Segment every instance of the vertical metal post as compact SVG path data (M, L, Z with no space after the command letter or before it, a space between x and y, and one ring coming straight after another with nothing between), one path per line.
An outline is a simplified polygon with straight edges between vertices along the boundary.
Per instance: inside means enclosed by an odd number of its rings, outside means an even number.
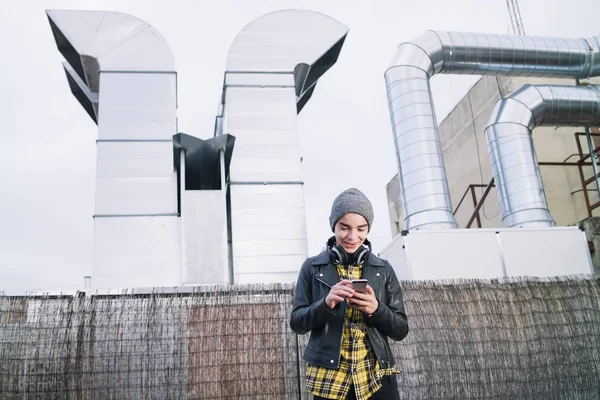
M227 254L226 254L229 284L235 284L235 279L232 239L231 214L231 208L230 189L228 179L230 178L226 175L225 160L225 147L219 151L221 179L221 189L226 206L227 235L226 242L226 248Z
M492 178L489 183L484 192L471 217L466 226L466 228L470 228L475 219L484 203L492 187L495 187L494 180L496 179Z
M300 351L299 339L299 335L292 333L295 337L296 353L297 360L296 358L297 364L297 382L298 396L298 400L302 400L302 389L303 385L302 384L301 367L302 359L302 355Z
M590 134L590 130L588 126L586 126L585 129L586 136L588 147L590 152L590 156L592 164L593 171L597 190L599 198L600 200L600 189L598 173L598 167L595 155L595 148L593 144L592 138Z
M580 136L578 132L575 132L574 135L578 151L579 158L577 162L580 179L582 187L582 191L586 205L589 217L592 217L592 211L590 203L589 195L587 191L587 186L585 182L586 181L583 170L584 156L580 140L579 139Z
M472 186L470 186L471 196L472 194L473 205L475 209L477 206L477 199L474 187ZM476 212L475 213L476 217L477 225L478 228L482 228L480 216L478 211Z

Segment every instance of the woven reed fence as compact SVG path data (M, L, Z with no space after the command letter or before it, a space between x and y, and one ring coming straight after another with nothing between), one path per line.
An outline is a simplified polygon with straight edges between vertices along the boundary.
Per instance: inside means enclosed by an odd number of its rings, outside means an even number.
M289 330L288 320L292 305L293 286L261 286L196 288L186 293L168 293L60 296L56 297L0 297L0 399L308 399L303 382L304 364L300 359L309 335L298 337ZM562 278L553 280L436 282L402 282L411 331L406 340L392 346L401 371L398 377L401 399L492 399L600 399L600 281L580 278Z

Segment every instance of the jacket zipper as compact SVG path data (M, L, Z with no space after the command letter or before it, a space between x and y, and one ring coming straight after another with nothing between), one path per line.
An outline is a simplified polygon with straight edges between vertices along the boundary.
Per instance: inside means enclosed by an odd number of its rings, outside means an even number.
M388 346L385 341L383 335L377 328L373 327L374 330L377 331L377 336L378 334L380 340L383 345L385 352L386 358L385 362L386 366L385 368L391 368L390 358L391 359L388 349ZM375 352L374 348L373 351Z
M344 323L342 323L342 327L339 339L338 358L338 364L337 362L338 367L339 367L341 360L341 354L342 340L344 328ZM317 277L314 278L331 289L331 285L330 285L324 281ZM344 308L344 314L343 318L345 319L345 312L346 310ZM341 305L340 308L341 310Z
M330 285L324 281L317 277L315 277L315 279L322 283L331 289L331 285Z

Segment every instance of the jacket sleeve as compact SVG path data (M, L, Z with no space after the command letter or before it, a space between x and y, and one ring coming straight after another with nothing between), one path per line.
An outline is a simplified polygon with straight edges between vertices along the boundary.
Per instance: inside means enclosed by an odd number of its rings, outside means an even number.
M308 258L304 263L300 271L297 282L296 287L293 308L290 319L290 326L293 331L298 334L304 334L323 325L338 313L329 309L325 302L325 298L319 299L314 299L312 292L312 275L309 269L314 268L310 263L312 259Z
M378 309L373 313L371 317L367 319L367 324L375 327L381 332L393 340L398 341L404 339L407 335L409 330L407 318L405 312L402 293L399 282L393 269L387 261L384 261L389 272L387 275L386 286L387 295L385 303L380 301Z

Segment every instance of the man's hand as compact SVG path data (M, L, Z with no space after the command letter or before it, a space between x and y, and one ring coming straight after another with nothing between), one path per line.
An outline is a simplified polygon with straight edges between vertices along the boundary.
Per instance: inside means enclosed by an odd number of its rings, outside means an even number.
M377 310L378 306L378 301L375 296L374 292L370 285L366 285L366 293L354 292L354 294L349 302L350 306L359 310L370 316Z
M352 281L345 279L332 286L325 300L326 305L332 310L340 303L347 298L352 298L356 292L350 287Z

